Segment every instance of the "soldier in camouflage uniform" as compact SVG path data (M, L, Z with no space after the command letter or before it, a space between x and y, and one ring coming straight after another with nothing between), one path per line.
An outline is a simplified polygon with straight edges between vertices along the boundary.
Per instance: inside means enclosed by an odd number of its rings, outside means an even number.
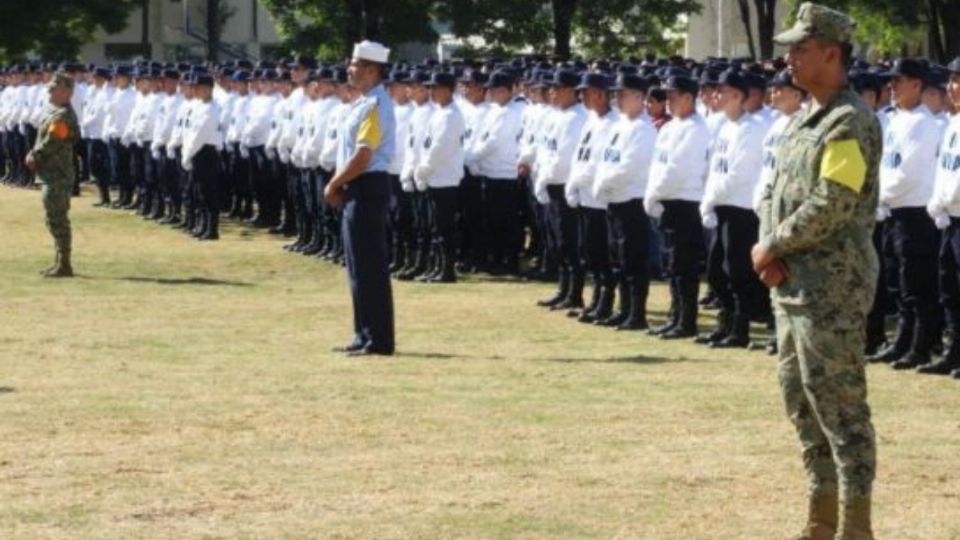
M807 2L800 7L795 27L777 36L778 43L791 46L787 61L796 84L809 92L813 101L809 110L798 114L786 128L776 158L775 175L762 200L760 239L752 254L755 269L771 290L776 313L779 351L779 378L788 416L795 426L801 442L803 459L810 481L810 510L808 523L798 540L871 540L870 500L876 465L875 436L868 404L864 360L865 321L878 275L878 263L871 241L878 198L878 172L882 147L881 129L872 110L846 86L846 66L851 50L849 43L855 24L845 14Z
M39 129L36 143L25 159L27 167L36 172L38 178L43 185L42 197L46 213L46 224L54 239L56 248L56 264L42 273L47 277L72 277L73 273L70 259L71 253L71 228L68 216L71 195L75 180L74 150L80 134L77 118L71 104L74 80L64 73L56 73L48 84L50 108Z

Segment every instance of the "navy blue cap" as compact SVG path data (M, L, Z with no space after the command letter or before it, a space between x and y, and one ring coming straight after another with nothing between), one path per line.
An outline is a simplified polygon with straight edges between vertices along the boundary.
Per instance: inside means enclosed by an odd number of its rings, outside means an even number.
M287 64L288 68L292 69L297 67L310 70L312 69L316 69L317 65L317 61L311 56L307 55L297 55L293 60L293 61Z
M244 71L238 71L232 74L231 79L236 82L249 82L251 79L251 73Z
M500 70L493 72L484 86L487 88L512 88L515 82L515 78L506 70Z
M611 91L632 90L646 93L649 89L649 83L648 79L637 74L626 73L619 75L615 83L610 89Z
M668 78L665 83L661 88L668 92L678 92L690 94L695 96L699 93L700 85L693 77L679 75Z
M892 67L887 74L891 77L905 77L927 81L928 71L925 65L919 60L911 58L903 58L895 61Z
M788 87L800 90L794 83L793 79L788 70L784 69L775 75L770 82L770 86L777 87Z
M236 66L238 69L251 70L253 69L253 63L248 60L241 60L237 61Z
M167 69L162 72L162 77L166 79L171 79L175 80L179 79L179 72L175 70L171 69Z
M213 86L214 82L213 77L207 74L201 74L195 76L192 81L192 84L200 86Z
M348 81L348 73L346 68L339 66L332 69L332 82L339 84L346 84Z
M426 71L417 69L413 71L408 78L407 82L411 84L424 84L430 80L430 73Z
M387 81L392 84L403 84L407 83L410 76L410 72L403 70L395 69L390 72Z
M946 67L947 71L952 74L960 74L960 57L957 57L949 63Z
M582 77L579 84L576 86L576 90L584 90L588 88L593 88L605 91L609 90L610 86L610 78L601 73L585 73Z
M743 74L732 68L724 72L719 79L719 84L722 86L729 86L739 90L745 94L749 94L749 84Z
M429 81L424 84L427 86L443 86L451 88L455 87L457 79L452 73L442 72L434 72L431 76Z
M114 76L123 76L130 77L132 73L132 67L125 65L119 65L114 68Z
M930 68L928 73L927 84L931 87L937 88L942 90L946 90L946 87L949 81L949 73L944 67L936 65Z
M275 81L279 79L279 75L275 69L264 69L262 75L262 79L269 81Z
M571 88L575 88L581 83L581 78L576 71L568 69L560 69L555 72L550 80L544 82L549 86L562 86Z
M761 90L766 90L767 82L763 75L758 74L753 72L748 72L743 74L743 76L749 88Z
M475 69L467 72L461 77L459 79L459 83L484 85L488 82L489 78L488 74Z
M99 67L93 71L94 76L109 80L112 80L113 74L110 69Z

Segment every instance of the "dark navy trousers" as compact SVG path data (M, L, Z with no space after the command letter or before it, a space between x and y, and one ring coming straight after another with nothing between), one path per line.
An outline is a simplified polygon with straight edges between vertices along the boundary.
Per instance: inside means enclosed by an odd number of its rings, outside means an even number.
M393 354L395 347L393 298L388 267L390 262L387 239L391 185L389 176L383 172L372 172L363 174L346 186L342 219L342 235L353 306L355 339L378 353Z

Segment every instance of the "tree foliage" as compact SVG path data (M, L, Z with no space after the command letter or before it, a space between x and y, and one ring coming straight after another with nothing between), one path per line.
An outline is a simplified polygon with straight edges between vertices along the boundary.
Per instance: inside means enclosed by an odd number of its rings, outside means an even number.
M75 60L82 45L90 41L99 28L111 33L120 31L125 27L129 13L140 4L140 0L1 0L0 5L0 19L3 23L4 31L0 32L0 61L11 61L22 58L29 53L34 53L44 58L63 60Z

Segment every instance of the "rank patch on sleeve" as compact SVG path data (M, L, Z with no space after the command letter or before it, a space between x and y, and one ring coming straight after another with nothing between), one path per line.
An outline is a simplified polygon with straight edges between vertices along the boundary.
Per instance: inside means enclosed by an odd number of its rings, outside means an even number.
M823 155L820 167L820 177L825 178L848 188L858 193L860 192L865 181L866 165L858 141L854 139L846 139L848 140L832 141L828 143Z

